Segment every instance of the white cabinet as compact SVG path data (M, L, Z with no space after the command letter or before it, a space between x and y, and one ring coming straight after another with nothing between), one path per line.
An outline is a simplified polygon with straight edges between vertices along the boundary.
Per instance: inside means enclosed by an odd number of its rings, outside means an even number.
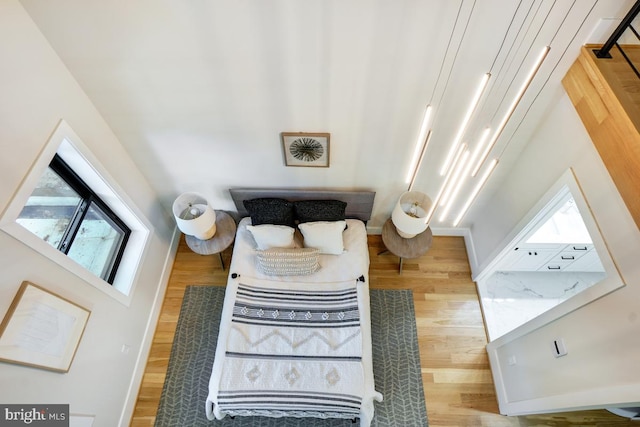
M514 248L506 258L498 269L504 271L555 271L590 272L605 271L592 244L525 244Z
M593 244L570 244L565 246L544 265L542 266L540 270L547 271L564 271L593 248Z
M530 247L523 245L513 249L510 255L508 256L500 270L509 271L536 271L546 264L547 261L557 254L558 248L554 247L546 247L542 246Z
M605 268L602 264L595 248L592 247L582 256L566 268L565 271L580 272L605 272Z

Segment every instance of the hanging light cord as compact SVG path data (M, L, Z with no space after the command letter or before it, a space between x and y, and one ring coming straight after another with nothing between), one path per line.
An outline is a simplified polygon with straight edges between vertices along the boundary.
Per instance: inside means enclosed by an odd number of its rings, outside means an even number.
M598 1L599 0L594 0L593 4L585 16L569 42L568 42L558 60L555 64L542 85L525 111L508 141L504 145L499 155L500 158L508 147L517 131L521 126L527 115L546 86L559 64L561 60L564 56L593 11ZM550 45L558 34L559 30L573 8L577 0L574 0L571 7L565 16L561 24L551 40Z

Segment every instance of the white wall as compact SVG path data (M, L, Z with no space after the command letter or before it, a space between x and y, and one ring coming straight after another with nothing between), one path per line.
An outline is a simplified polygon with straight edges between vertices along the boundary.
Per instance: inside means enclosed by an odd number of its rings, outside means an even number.
M154 227L131 304L128 308L5 233L0 232L0 316L4 315L22 281L29 280L92 310L90 319L70 370L64 374L0 362L0 403L68 403L72 413L95 415L95 426L117 426L124 411L124 424L128 424L131 407L124 407L129 393L137 394L140 371L135 367L140 353L146 358L148 326L155 327L154 303L161 299L172 257L173 222L157 201L157 197L105 122L20 5L16 0L0 1L0 141L0 211L4 210L61 118L67 121L109 173L121 186ZM130 346L128 354L121 352L123 344Z
M498 190L484 206L474 209L471 232L480 271L502 247L503 241L520 220L565 170L572 167L615 263L627 285L559 319L519 337L499 342L495 349L489 348L497 389L502 396L501 409L503 413L513 414L583 407L600 407L639 401L640 371L636 368L640 355L640 319L638 305L640 298L640 265L637 261L640 250L640 234L570 101L564 92L558 92L558 101L549 113ZM567 356L555 359L551 350L552 340L564 337L569 352ZM513 356L516 361L515 366L507 363Z

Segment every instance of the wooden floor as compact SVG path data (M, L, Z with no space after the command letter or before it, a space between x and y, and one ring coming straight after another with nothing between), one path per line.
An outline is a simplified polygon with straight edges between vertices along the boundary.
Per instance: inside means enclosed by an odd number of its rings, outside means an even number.
M459 237L435 237L430 251L423 257L413 260L404 260L402 276L397 273L398 259L390 254L378 255L384 248L379 235L369 236L370 268L370 288L413 289L425 396L430 427L450 426L461 427L543 426L547 427L574 426L595 426L604 427L640 425L604 411L594 411L519 417L499 416L492 378L485 349L486 339L477 293L471 278L463 239ZM218 256L200 256L190 251L182 239L179 247L137 402L131 425L137 427L153 426L168 363L169 356L184 291L187 285L225 285L227 273L220 269ZM231 252L225 252L225 264L228 264Z

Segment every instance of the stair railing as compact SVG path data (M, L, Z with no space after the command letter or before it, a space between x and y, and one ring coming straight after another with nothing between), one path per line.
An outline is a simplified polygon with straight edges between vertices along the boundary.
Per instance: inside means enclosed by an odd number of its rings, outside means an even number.
M618 41L628 28L629 28L639 41L640 39L640 35L633 26L632 23L635 18L640 12L640 0L638 0L633 6L605 43L600 49L595 49L593 50L596 57L601 59L612 58L610 51L615 45L635 73L638 78L640 78L640 73L629 57L624 51Z

